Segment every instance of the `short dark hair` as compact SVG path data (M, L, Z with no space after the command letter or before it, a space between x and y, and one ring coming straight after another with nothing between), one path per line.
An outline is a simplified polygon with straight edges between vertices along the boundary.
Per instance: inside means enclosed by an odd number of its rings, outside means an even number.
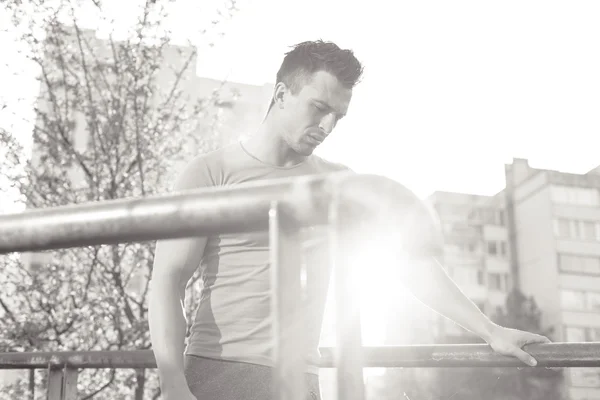
M363 71L363 66L354 55L353 50L342 49L334 43L321 40L315 41L306 41L295 45L291 51L287 52L276 77L276 84L283 81L293 94L298 93L309 80L314 73L320 71L325 71L335 76L344 87L351 89L360 81Z

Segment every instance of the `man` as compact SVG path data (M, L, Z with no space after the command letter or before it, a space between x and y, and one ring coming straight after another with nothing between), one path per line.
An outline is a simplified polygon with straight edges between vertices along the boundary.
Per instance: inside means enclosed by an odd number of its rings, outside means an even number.
M209 237L157 241L149 308L150 331L164 400L265 400L271 397L271 339L269 285L269 243L267 231ZM342 49L330 42L316 41L298 44L285 57L278 73L272 101L267 116L255 134L246 140L194 159L183 172L175 185L175 190L230 185L252 181L333 172L347 170L344 166L332 164L312 154L315 148L324 141L347 112L354 87L362 75L363 67L351 51ZM492 323L452 282L432 257L428 256L414 261L405 277L410 288L425 303L483 338L499 353L514 356L532 366L536 361L521 348L526 344L548 342L547 338L529 333L503 328ZM305 262L311 279L321 283L313 285L309 297L312 317L318 320L317 328L307 334L313 356L317 348L329 271L318 258L307 258ZM181 305L186 284L197 268L202 271L203 290L184 356L185 321ZM307 398L319 399L317 365L309 365L306 375L308 389ZM309 240L307 246L319 246Z

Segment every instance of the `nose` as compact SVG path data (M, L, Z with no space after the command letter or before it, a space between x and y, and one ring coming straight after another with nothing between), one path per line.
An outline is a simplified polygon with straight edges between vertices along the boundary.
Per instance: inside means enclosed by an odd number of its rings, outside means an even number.
M327 135L329 135L332 131L336 124L336 117L333 113L329 113L322 118L319 125L320 130L323 132Z

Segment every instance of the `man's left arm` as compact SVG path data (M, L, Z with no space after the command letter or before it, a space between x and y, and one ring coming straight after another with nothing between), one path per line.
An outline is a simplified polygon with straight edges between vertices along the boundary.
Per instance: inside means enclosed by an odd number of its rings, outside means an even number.
M523 331L503 327L496 324L487 317L459 288L447 274L438 261L433 257L424 256L408 260L407 265L403 267L403 283L419 300L435 311L452 320L468 330L479 336L489 344L493 350L501 354L516 357L528 365L533 366L537 364L536 360L521 347L528 344L539 343L550 343L549 339L543 336Z
M399 208L401 219L391 224L390 232L392 241L401 243L400 256L402 260L399 272L404 285L424 304L482 338L497 352L504 355L516 357L527 365L533 366L537 364L536 360L523 349L524 345L538 343L550 343L549 339L541 335L500 326L491 321L460 289L450 277L438 261L444 250L444 238L436 212L424 203L416 199ZM404 198L410 197L404 192Z

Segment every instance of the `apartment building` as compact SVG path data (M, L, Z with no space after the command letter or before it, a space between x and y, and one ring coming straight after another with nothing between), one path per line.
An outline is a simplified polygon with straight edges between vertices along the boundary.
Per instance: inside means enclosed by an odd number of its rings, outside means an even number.
M458 193L436 192L428 199L439 215L445 239L443 262L449 274L472 300L488 315L492 315L497 307L502 306L510 289L517 285L527 296L533 296L542 312L542 327L554 329L553 340L563 342L600 341L600 166L584 174L575 174L532 168L526 159L515 158L511 164L505 165L506 188L494 196L481 196ZM564 391L570 400L600 400L600 368L571 368L566 370ZM441 318L436 336L438 341L447 343L472 342L474 337L451 321Z
M554 340L566 342L600 341L600 167L582 175L530 168L527 160L515 159L512 164L506 166L507 188L509 206L513 228L517 279L522 290L529 295L533 295L543 313L543 326L554 328ZM572 368L567 370L565 388L570 400L600 400L600 368Z

